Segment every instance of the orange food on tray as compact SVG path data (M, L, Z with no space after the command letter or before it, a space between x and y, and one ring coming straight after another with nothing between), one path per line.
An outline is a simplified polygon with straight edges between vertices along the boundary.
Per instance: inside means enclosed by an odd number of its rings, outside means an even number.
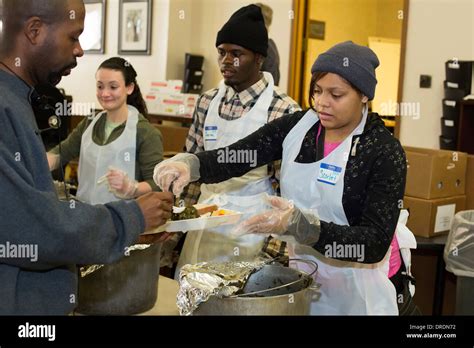
M233 212L223 209L219 209L214 211L213 211L211 215L212 216L216 216L231 215L232 213Z

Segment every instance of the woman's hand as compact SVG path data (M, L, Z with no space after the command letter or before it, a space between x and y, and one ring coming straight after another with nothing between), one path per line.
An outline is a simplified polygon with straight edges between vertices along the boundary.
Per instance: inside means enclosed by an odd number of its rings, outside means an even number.
M109 189L116 197L123 199L128 199L135 198L137 194L138 188L138 182L130 178L127 173L121 170L113 168L110 168L106 175L108 181Z
M153 178L158 187L159 187L165 192L169 192L172 184L172 190L174 195L178 196L183 192L184 187L188 185L190 181L190 171L189 167L186 163L178 162L168 162L164 161L159 164L155 167L154 172Z
M295 208L292 202L280 197L274 196L268 196L266 200L272 209L265 212L254 216L246 220L237 226L232 232L233 236L238 236L251 233L260 234L282 234L286 232Z
M179 196L183 190L191 181L197 181L200 177L200 163L198 158L196 155L189 153L180 153L171 158L161 162L155 166L153 178L158 187L159 187L163 190L161 191L168 192L171 188L174 195Z
M232 235L237 237L242 235L251 233L260 234L287 234L293 236L298 243L308 245L314 245L319 239L321 227L319 215L316 209L299 209L294 206L293 202L277 196L267 196L267 202L272 209L263 213L254 216L243 222L232 231Z

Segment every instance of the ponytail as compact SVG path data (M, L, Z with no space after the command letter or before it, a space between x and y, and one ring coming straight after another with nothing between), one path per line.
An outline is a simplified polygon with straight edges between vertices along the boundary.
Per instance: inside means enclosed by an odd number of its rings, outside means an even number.
M135 86L133 91L132 94L127 97L127 104L134 106L139 112L141 114L146 118L148 118L148 112L147 108L146 103L141 93L140 88L138 84L135 79L134 86Z

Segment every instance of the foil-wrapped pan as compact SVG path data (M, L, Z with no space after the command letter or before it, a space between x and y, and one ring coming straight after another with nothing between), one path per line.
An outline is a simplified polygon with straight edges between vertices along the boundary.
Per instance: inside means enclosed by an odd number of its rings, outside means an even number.
M249 276L254 272L258 270L268 263L268 260L249 262L238 262L210 263L206 262L195 264L188 264L183 266L180 271L179 278L179 283L180 287L177 296L177 306L181 315L191 315L196 308L202 303L208 300L211 296L226 297L230 296L234 294L244 287Z

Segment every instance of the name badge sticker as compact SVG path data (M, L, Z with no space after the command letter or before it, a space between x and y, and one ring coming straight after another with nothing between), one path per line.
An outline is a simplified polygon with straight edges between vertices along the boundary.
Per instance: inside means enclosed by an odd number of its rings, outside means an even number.
M218 127L216 126L205 126L204 131L204 140L207 141L216 141L217 139Z
M339 179L340 175L342 171L342 168L337 166L324 163L321 163L320 166L317 181L331 185L335 185Z

